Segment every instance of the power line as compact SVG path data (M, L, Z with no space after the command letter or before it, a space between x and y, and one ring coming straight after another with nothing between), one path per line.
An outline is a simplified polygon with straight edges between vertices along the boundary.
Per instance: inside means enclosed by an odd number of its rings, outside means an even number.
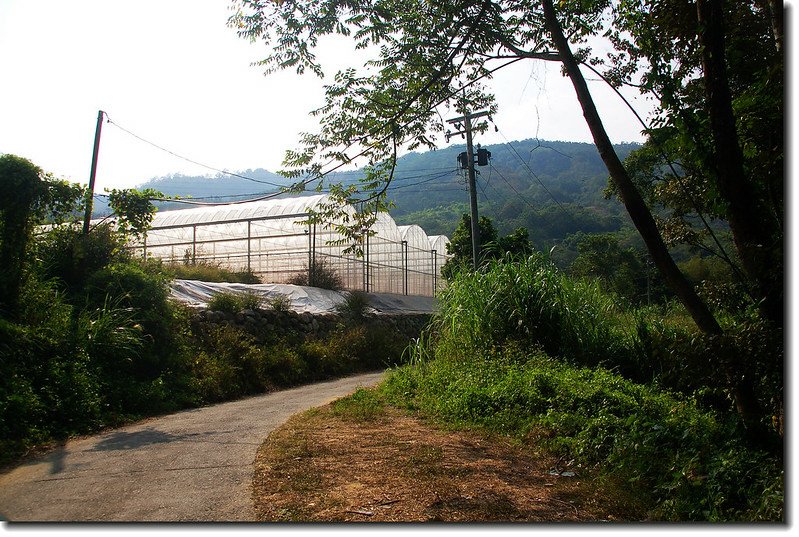
M131 136L160 150L181 159L191 163L216 172L254 182L273 186L284 189L285 185L257 179L232 172L226 171L197 161L181 155L175 152L161 146L134 133L115 122L106 114L106 121Z
M569 218L573 220L572 216L553 195L537 175L533 171L513 146L507 139L503 133L497 129L497 130L504 139L506 144L518 159L524 166L532 177L536 180L549 196L555 203Z

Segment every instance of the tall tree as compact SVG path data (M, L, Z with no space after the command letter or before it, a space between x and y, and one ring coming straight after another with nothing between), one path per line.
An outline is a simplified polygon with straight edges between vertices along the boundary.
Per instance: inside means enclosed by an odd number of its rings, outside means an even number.
M230 23L246 38L265 41L273 51L262 63L268 71L289 68L323 74L313 50L328 33L351 37L356 47L374 55L359 71L352 67L338 73L325 89L326 104L314 113L320 120L320 133L303 135L301 150L287 153L286 164L302 189L315 182L320 189L326 172L359 159L365 159L371 170L364 188L372 193L339 190L341 201L370 203L378 210L392 177L398 147L433 146L432 136L444 129L437 108L446 104L496 109L494 101L479 83L504 65L524 59L560 61L574 88L595 143L623 202L656 265L702 331L715 336L721 333L720 325L672 260L651 212L609 140L581 70L588 60L598 60L587 46L588 38L606 34L617 48L610 58L606 79L616 84L626 82L643 72L643 83L663 78L675 64L683 78L699 76L718 101L707 118L678 112L675 116L690 118L682 125L695 140L701 141L701 131L693 127L710 122L716 151L703 151L708 168L723 169L718 161L734 150L729 124L729 98L718 93L724 82L713 69L726 69L726 58L713 48L725 30L711 20L718 6L703 12L704 4L718 0L698 0L699 13L684 20L685 10L681 0L654 1L563 0L556 5L550 0L458 0L447 2L384 0L324 0L320 2L240 0ZM742 415L749 424L758 413L749 378L742 381L739 369L731 366L725 369ZM644 52L661 41L646 41L661 27L683 27L686 20L689 24L677 45L668 45L658 58ZM659 95L666 120L671 110L683 110L680 88L663 86L671 91ZM686 91L692 108L705 103L691 84ZM680 62L671 51L683 51L693 60L704 57L705 63ZM730 190L719 189L721 198L734 211ZM742 259L750 250L736 239ZM771 245L759 241L754 247L764 249ZM705 56L692 43L702 43ZM698 22L711 22L709 29ZM651 58L659 60L642 67ZM681 9L668 9L672 3Z
M618 83L638 81L641 91L654 96L659 104L656 118L660 133L650 139L650 145L661 152L660 166L671 169L671 198L681 197L702 214L729 222L737 255L753 296L764 316L781 328L783 324L784 222L784 97L781 2L702 0L692 3L676 0L621 0L614 9L613 25L607 31L619 54L605 62L607 74Z

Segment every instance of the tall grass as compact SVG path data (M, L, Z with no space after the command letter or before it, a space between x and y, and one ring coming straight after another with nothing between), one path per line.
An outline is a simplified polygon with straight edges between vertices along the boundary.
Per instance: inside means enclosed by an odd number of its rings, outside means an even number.
M384 388L391 401L453 425L485 427L549 449L607 475L629 482L630 489L650 504L652 518L671 520L780 520L783 515L784 481L781 453L747 445L715 364L736 355L750 357L764 373L760 396L765 405L781 400L781 369L773 362L783 353L778 337L755 321L727 320L725 337L702 336L678 306L631 310L593 283L566 278L541 254L518 262L498 261L475 273L461 273L439 297L440 308L428 333L407 351L409 365L394 371Z
M485 349L512 343L540 347L548 354L590 365L609 364L619 365L630 358L625 356L632 332L629 326L619 321L620 306L612 296L603 292L596 282L569 279L540 253L518 262L495 261L479 272L463 273L439 296L440 312L438 318L443 330L457 339L459 343L477 349Z

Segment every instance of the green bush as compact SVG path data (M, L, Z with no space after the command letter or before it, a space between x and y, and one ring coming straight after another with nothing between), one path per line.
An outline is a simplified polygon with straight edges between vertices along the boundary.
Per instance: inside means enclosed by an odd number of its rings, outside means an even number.
M736 430L713 413L701 410L692 400L630 382L606 370L572 367L538 354L525 361L519 356L496 355L487 360L437 359L414 368L406 367L393 371L382 389L390 402L417 409L440 420L462 426L477 426L517 437L538 446L543 445L568 460L625 481L652 505L651 517L666 520L725 520L780 519L782 511L782 471L780 459L747 447L739 441Z
M619 305L596 284L586 281L573 281L563 275L540 253L519 262L512 262L507 260L493 261L480 271L461 273L439 296L439 318L443 333L457 339L459 345L465 345L476 350L516 343L543 348L546 353L586 365L606 365L610 367L630 367L633 360L628 351L629 328L618 322Z
M222 291L213 294L208 302L208 306L209 310L231 313L237 313L247 309L254 310L260 308L262 301L262 297L254 292L244 292Z
M71 296L79 292L94 273L112 264L130 262L130 255L124 247L124 238L115 232L111 224L103 224L93 227L88 235L84 235L81 228L76 225L63 225L52 229L37 242L36 254L40 261L40 273L42 281L57 280Z
M344 294L344 301L337 305L335 309L339 314L350 320L358 322L364 319L370 302L368 294L362 291L351 291Z

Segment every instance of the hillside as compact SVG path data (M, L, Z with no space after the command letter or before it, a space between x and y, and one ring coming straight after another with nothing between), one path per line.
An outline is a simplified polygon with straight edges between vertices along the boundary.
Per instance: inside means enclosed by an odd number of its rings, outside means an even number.
M607 172L594 146L586 143L528 140L485 146L491 153L490 165L477 168L478 201L480 213L493 219L500 233L508 233L518 227L527 228L536 248L547 249L577 231L590 232L618 231L630 227L626 214L618 201L604 199L602 192L607 183ZM391 212L399 224L419 224L430 234L451 234L463 213L468 212L468 195L465 170L457 168L457 155L465 150L465 145L454 145L447 148L420 153L414 152L400 158L388 195L395 205ZM266 169L239 171L238 176L192 177L177 174L149 180L139 188L153 188L169 195L208 201L240 200L278 190L278 186L288 186L291 181ZM353 182L361 176L360 170L330 175L332 181ZM635 143L616 146L622 159L635 148ZM177 204L166 204L161 209L177 207Z

